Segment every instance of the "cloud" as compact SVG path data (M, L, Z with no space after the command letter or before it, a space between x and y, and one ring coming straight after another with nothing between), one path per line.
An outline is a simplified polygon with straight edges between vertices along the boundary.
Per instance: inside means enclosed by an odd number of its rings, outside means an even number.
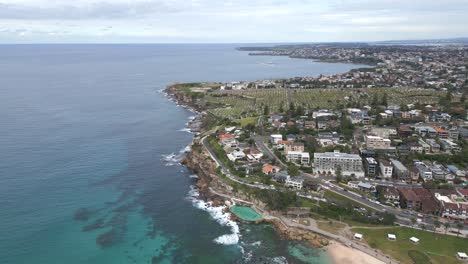
M0 0L0 36L0 42L22 42L26 41L49 42L105 42L110 41L143 42L293 42L358 41L419 38L440 38L468 36L468 2L464 0L333 0L329 1L321 0L230 0L226 1L206 0L98 0Z
M164 14L182 11L181 6L173 6L164 1L133 1L131 2L100 2L90 3L83 5L75 5L68 3L62 3L53 5L47 4L38 5L9 3L0 3L0 19L35 20L55 20L59 19L64 20L104 19L138 18L142 18L151 14Z

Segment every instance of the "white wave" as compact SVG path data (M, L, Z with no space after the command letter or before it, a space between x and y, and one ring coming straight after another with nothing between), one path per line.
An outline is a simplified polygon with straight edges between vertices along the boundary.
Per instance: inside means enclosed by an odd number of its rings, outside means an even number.
M178 131L180 132L184 132L191 133L192 132L191 129L186 127L186 128L179 129Z
M199 179L197 178L199 178L198 175L194 174L189 176L191 178Z
M261 245L261 241L257 241L250 244L252 246L260 246Z
M212 205L212 202L206 202L199 199L199 194L195 187L191 186L191 190L189 191L188 198L196 208L203 210L209 213L212 218L221 225L230 227L231 234L222 235L212 240L216 243L226 245L233 245L238 244L240 237L240 232L238 224L230 219L230 212L224 212L227 206L218 206L216 207Z
M243 246L239 246L242 256L243 260L246 262L247 262L251 261L253 254L253 252L251 251L246 252Z
M166 155L162 155L162 159L165 163L166 166L170 166L179 165L182 161L185 155L185 153L189 152L191 149L190 145L188 145L180 150L178 153L173 153L175 152Z

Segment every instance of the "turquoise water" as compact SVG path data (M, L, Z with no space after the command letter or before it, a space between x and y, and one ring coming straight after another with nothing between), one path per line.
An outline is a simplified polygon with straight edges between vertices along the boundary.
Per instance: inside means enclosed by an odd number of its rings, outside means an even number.
M289 247L296 244L281 239L270 225L255 226L231 223L190 193L195 182L191 172L179 164L186 146L190 143L192 135L181 130L193 114L169 101L160 90L170 83L178 81L226 81L337 73L349 70L353 66L345 64L318 63L308 60L295 60L282 57L251 57L234 49L234 45L3 45L0 48L0 197L0 263L68 263L252 263L278 261L293 263L303 263L296 253L290 253ZM273 62L274 66L261 62Z
M231 211L239 217L244 220L251 221L258 221L262 219L261 215L256 212L255 210L250 207L244 206L239 206L235 205L230 208Z

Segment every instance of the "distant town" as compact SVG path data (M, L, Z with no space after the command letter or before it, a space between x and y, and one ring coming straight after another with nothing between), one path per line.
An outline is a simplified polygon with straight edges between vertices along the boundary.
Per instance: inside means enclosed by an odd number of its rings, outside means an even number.
M258 56L285 56L331 62L346 62L368 65L337 75L247 82L175 84L167 90L178 103L202 112L202 116L191 123L192 130L201 133L195 140L194 145L202 147L219 166L217 172L246 193L250 193L266 204L269 210L282 212L285 217L314 217L330 219L330 223L343 222L349 225L395 225L422 232L430 232L458 237L468 237L468 123L466 95L468 90L468 47L461 45L423 46L345 46L323 45L283 46L268 48L240 48ZM361 240L368 230L353 230L346 234L338 233L346 238ZM466 255L463 251L449 252L453 258L463 259ZM466 248L466 243L453 242L455 246L447 242L449 247ZM391 257L404 263L407 258L394 253ZM417 244L420 238L413 234L408 243ZM396 234L389 233L387 239L396 239ZM378 241L368 238L369 245ZM383 246L381 252L388 253ZM437 264L437 257L431 257Z

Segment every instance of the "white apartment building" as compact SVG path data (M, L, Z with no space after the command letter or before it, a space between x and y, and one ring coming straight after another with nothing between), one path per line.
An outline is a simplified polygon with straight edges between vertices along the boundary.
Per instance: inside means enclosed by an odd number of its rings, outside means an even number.
M309 164L310 162L310 156L308 152L294 151L288 151L286 155L287 162L288 161L289 161L300 164Z
M380 173L383 178L392 178L393 172L393 167L391 163L389 161L385 160L380 160L379 163L380 169Z
M362 166L362 160L360 156L356 154L341 153L338 151L333 152L314 153L314 160L315 172L320 173L326 173L330 172L334 174L337 168L340 167L343 175L348 176L364 177L364 172Z
M365 138L365 140L367 148L372 149L389 149L391 146L391 141L390 139L386 139L378 136L366 135Z

